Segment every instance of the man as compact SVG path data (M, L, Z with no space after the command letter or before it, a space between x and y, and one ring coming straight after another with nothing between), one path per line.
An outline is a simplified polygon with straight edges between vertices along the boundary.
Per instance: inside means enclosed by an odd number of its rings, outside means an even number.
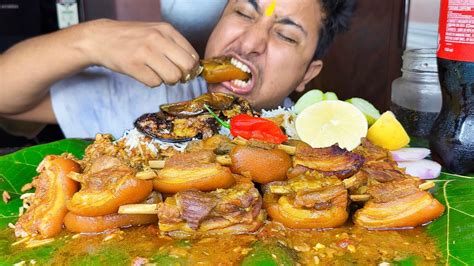
M186 84L177 83L192 71L198 63L198 55L189 42L171 26L165 23L120 22L107 20L101 20L84 23L55 33L31 39L14 46L0 57L0 115L19 120L50 123L59 123L66 137L92 137L97 133L111 133L118 138L126 128L131 128L134 119L144 113L157 111L160 104L191 99L207 91L232 93L247 98L255 108L272 108L280 105L293 90L302 91L307 83L319 73L323 65L321 58L336 33L346 30L355 0L229 0L219 21L209 39L205 54L205 58L225 55L233 57L251 70L252 78L247 84L228 82L207 87L202 79L196 79ZM147 87L158 87L152 90Z

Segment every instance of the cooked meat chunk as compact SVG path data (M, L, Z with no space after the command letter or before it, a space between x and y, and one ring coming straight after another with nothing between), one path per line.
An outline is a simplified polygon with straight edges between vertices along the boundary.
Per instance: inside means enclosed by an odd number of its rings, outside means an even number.
M238 145L234 147L229 155L232 161L231 169L233 173L239 174L250 178L255 182L265 184L274 181L283 180L287 179L286 175L288 170L291 166L291 157L285 152L278 149L265 149L248 146Z
M415 193L421 190L417 187L422 183L420 179L406 178L407 179L397 181L393 181L384 183L376 184L369 186L367 192L371 197L373 201L377 203L393 201L398 199Z
M263 221L264 215L261 209L261 197L258 191L249 183L242 183L228 189L221 189L207 193L194 190L183 191L177 193L173 197L169 197L162 203L158 203L158 213L160 230L164 233L173 234L189 234L194 235L198 233L208 233L212 234L224 232L233 233L242 233L254 231L260 227Z
M195 230L197 229L202 220L208 216L217 203L216 197L210 193L201 192L196 190L191 190L178 193L175 196L177 207L181 215L182 219L188 223L189 227Z
M178 154L171 157L165 161L165 167L188 167L203 164L215 163L216 159L216 155L211 151L201 150L202 151L197 151Z
M220 188L230 188L235 182L233 175L229 168L222 166L215 162L216 155L211 151L201 151L189 152L175 155L166 160L164 168L158 173L158 177L153 181L154 189L161 192L170 194L192 189L196 189L202 191L211 191Z
M320 209L329 209L332 205L332 200L340 196L343 196L347 198L347 192L345 187L341 184L335 186L325 187L317 190L303 191L298 191L296 194L294 203L295 207L300 207Z
M340 178L346 178L356 173L362 166L364 162L364 157L358 154L350 152L345 149L343 149L336 145L326 148L310 148L302 147L297 149L293 161L294 167L299 165L322 173L327 176L336 176Z
M153 185L151 180L142 180L135 177L136 171L117 158L109 156L102 156L93 161L86 173L69 176L82 184L79 192L75 193L67 205L68 210L78 215L85 216L98 216L116 213L121 205L135 203L142 201L151 193Z
M316 177L303 175L284 182L272 182L264 187L264 206L273 220L280 222L286 226L292 228L310 229L313 228L327 228L336 227L342 225L348 217L347 207L348 203L348 196L347 191L340 180L335 177L326 177L322 176Z
M393 181L402 180L406 178L406 175L401 172L397 170L381 170L370 168L363 168L363 170L367 173L370 181L375 181L384 183L385 182L389 182Z
M214 135L212 137L197 141L194 141L188 144L186 151L190 152L195 151L202 151L200 150L213 151L215 154L220 155L225 155L229 153L235 145L231 141L227 136L221 135Z
M353 152L361 155L365 158L366 162L382 160L389 158L391 158L390 155L389 151L381 147L375 145L371 143L368 139L364 138L363 138L361 142L361 143L362 144L352 151Z
M383 229L406 228L410 228L425 224L439 217L444 211L444 206L432 196L429 192L423 191L418 191L411 194L398 198L394 198L392 201L384 202L377 202L374 200L370 200L365 204L363 208L358 210L354 216L354 222L359 225L369 229Z
M80 166L75 161L64 156L57 156L51 155L45 157L36 170L41 174L33 180L33 186L36 190L34 195L29 198L25 201L31 205L26 212L18 220L15 226L15 235L19 237L34 236L40 238L46 238L53 237L61 232L63 220L67 212L66 203L78 189L80 185L66 176L71 172L81 172Z

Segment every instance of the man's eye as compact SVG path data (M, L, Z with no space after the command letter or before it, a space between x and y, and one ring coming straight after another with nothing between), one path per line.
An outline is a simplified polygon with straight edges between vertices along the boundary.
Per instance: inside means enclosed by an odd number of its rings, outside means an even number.
M252 19L252 18L251 16L246 14L241 11L237 10L235 10L235 13L238 15L247 19Z
M277 33L278 37L287 42L292 44L296 44L297 42L297 41L289 37L288 37L281 33Z

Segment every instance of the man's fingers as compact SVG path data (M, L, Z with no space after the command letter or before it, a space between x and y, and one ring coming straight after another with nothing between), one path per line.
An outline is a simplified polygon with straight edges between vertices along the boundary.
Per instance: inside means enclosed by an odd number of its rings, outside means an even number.
M145 65L141 65L141 66L134 67L130 69L127 71L130 76L135 79L149 87L153 88L159 86L163 81L157 73L149 66Z
M169 84L176 84L182 78L183 74L181 70L169 59L164 55L158 55L160 56L155 56L151 58L147 61L147 65L159 76L164 83Z
M167 47L167 51L165 54L166 58L180 69L181 73L181 78L179 79L186 77L195 68L198 63L199 62L195 59L186 51L180 46L175 44L176 43L173 43Z
M186 38L179 33L176 29L171 26L170 26L165 29L168 33L169 38L181 47L186 51L188 52L188 53L195 61L197 63L199 59L199 55L193 47Z

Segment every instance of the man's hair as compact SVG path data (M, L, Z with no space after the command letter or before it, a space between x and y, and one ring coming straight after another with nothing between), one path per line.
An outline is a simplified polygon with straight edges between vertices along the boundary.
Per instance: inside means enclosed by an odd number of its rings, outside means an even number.
M334 38L338 33L345 32L349 27L351 17L356 7L357 0L318 0L321 6L323 15L322 24L321 28L320 28L318 45L313 58L315 60L322 59L322 58L328 49Z

